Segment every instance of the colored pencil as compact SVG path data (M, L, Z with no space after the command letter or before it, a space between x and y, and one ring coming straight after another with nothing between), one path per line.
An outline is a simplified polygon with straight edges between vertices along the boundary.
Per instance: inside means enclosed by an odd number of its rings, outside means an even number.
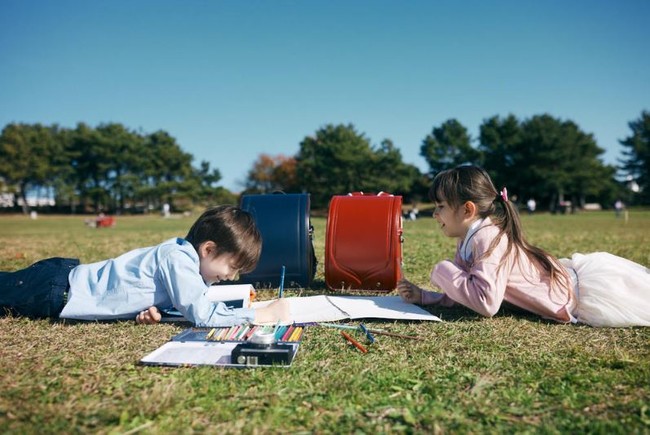
M388 332L382 330L368 329L368 331L374 334L378 335L382 335L400 338L418 340L424 340L424 338L419 336L407 335L400 334Z
M341 335L343 335L345 339L353 345L359 350L363 353L367 353L368 351L367 349L352 337L344 331L340 331Z
M356 326L338 324L334 323L322 323L320 322L316 324L319 326L324 327L325 327L341 329L358 330L360 328Z
M300 327L300 328L297 334L296 335L295 339L291 340L294 341L299 341L304 331L304 327Z
M375 339L371 332L361 323L359 326L359 327L361 330L366 336L370 342L371 344L375 342Z
M283 298L284 284L286 268L283 264L281 271L281 277L279 291L279 298Z
M225 333L228 329L229 328L222 328L215 337L214 339L217 341L221 341L222 340Z
M280 341L286 332L288 328L288 326L284 325L282 325L278 327L275 332L275 337L276 341Z
M254 325L246 335L245 338L246 340L250 338L257 330L258 329L258 325Z
M288 340L289 341L296 341L296 338L300 333L302 329L302 327L296 327L293 332L290 336Z
M235 337L241 326L237 325L235 326L234 326L232 331L229 334L227 338L227 340L232 341L233 339L233 337Z
M282 337L281 341L287 341L289 337L295 328L294 325L291 325Z
M243 339L250 328L248 325L245 325L236 335L236 340L239 341Z

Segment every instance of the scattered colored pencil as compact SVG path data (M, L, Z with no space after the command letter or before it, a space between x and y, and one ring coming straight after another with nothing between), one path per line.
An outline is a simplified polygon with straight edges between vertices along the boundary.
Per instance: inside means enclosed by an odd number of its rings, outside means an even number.
M362 345L352 337L344 331L340 331L341 335L343 335L348 342L349 342L364 354L368 352L368 350Z

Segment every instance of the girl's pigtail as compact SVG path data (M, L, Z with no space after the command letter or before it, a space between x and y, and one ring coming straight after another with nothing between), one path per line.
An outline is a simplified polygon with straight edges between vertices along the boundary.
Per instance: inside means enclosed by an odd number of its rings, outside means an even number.
M552 284L558 284L570 289L570 279L566 273L559 260L544 250L529 243L526 239L518 210L513 203L508 200L507 193L507 189L504 187L497 197L502 204L504 212L502 224L502 231L509 235L510 239L515 246L520 249L530 258L536 261L549 275ZM572 292L569 292L569 301L572 296Z

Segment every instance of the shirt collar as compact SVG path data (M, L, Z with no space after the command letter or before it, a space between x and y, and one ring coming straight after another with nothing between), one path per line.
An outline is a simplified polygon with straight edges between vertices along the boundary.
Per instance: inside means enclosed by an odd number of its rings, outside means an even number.
M470 262L472 258L472 250L469 241L474 234L481 226L485 219L479 219L472 223L461 245L459 253L462 259L467 262Z

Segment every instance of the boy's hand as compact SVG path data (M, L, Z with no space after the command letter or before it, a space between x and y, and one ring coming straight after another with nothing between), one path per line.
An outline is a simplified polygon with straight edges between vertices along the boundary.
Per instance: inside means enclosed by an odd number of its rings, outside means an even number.
M278 320L284 323L292 322L289 302L285 299L281 298L272 302L268 305L262 308L257 308L255 311L255 316L254 323L258 324L271 323L276 323Z
M162 316L160 312L157 307L153 306L148 309L141 311L136 317L136 323L141 324L155 324L161 321Z
M417 304L422 304L422 289L407 280L403 278L397 284L396 288L399 293L401 297L405 302Z

